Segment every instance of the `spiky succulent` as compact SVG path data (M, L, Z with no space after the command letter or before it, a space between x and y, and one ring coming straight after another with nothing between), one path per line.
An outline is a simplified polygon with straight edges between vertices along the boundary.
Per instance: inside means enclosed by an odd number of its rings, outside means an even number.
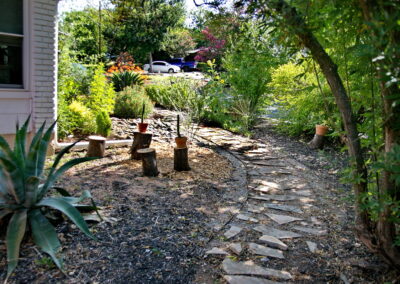
M7 259L8 265L7 280L17 266L21 242L28 227L37 246L51 257L56 265L62 270L62 260L57 255L60 244L54 227L48 220L45 213L49 209L54 209L61 212L76 224L87 236L94 238L82 216L76 208L83 199L90 198L90 193L86 191L80 198L71 197L64 189L54 187L55 182L65 171L78 164L96 158L79 158L71 160L58 167L62 157L75 145L73 144L63 149L56 157L46 177L43 176L47 150L55 124L54 122L45 132L45 122L40 128L33 138L29 147L27 147L27 130L30 121L29 117L20 129L17 123L15 143L13 150L4 138L0 136L0 222L7 220L10 216L7 228L6 237ZM57 190L61 195L54 197L49 197L47 193L51 190Z
M117 72L113 73L111 79L114 85L115 91L119 92L123 90L124 88L133 86L134 85L139 85L139 86L144 84L144 80L142 75L138 73L136 73L132 71L124 71L122 72Z

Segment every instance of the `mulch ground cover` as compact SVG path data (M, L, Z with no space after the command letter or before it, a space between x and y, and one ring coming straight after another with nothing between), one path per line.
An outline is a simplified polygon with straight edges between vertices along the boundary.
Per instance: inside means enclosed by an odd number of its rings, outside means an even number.
M194 278L200 262L204 255L205 246L212 236L212 219L218 213L221 197L228 190L223 183L230 178L231 170L230 163L210 149L190 146L191 172L173 172L173 147L165 143L155 143L151 146L157 149L158 165L161 174L155 178L142 177L140 161L129 160L128 148L122 148L109 151L104 159L94 161L78 166L71 170L60 180L59 185L76 194L86 189L90 190L106 221L91 224L91 229L99 241L95 241L85 237L71 222L62 222L58 227L59 236L62 241L62 252L64 257L66 276L54 267L48 258L35 249L31 240L27 239L22 246L20 263L10 283L53 283L57 282L80 283L190 283ZM4 279L6 270L5 244L0 243L0 278ZM85 153L71 153L69 157L83 156Z

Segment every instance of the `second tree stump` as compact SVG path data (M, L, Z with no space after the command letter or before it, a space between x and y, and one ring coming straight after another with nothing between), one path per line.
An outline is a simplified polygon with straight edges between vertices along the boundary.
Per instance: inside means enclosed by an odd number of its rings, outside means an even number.
M131 154L131 159L140 160L141 158L140 154L137 151L140 149L149 148L151 143L152 138L152 134L150 133L148 133L134 132L134 139L131 148L130 152Z
M104 157L105 147L106 138L105 138L101 136L89 136L89 142L87 154L87 157Z
M142 160L142 164L143 172L144 176L157 176L159 173L157 166L156 156L156 152L155 149L151 148L146 148L144 149L140 149L137 151L140 156Z
M188 171L191 169L189 165L188 156L188 149L187 147L185 148L174 148L174 170L179 171Z

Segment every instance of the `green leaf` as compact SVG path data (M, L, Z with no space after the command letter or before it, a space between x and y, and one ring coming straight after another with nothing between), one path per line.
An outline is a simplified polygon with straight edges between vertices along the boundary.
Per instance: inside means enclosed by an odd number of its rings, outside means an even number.
M54 228L44 215L40 211L40 209L35 209L29 213L29 221L32 229L32 233L35 244L41 248L45 253L49 254L58 268L62 270L63 263L61 259L57 258L57 252L61 246L56 232Z
M68 196L60 197L56 197L63 200L67 202L73 206L75 206L79 204L82 201L88 198L91 198L91 195L89 191L87 190L85 190L79 198Z
M17 128L14 148L14 152L16 156L20 158L20 159L21 165L20 163L21 168L25 168L25 162L26 154L25 149L26 143L27 131L30 119L30 114L20 129L18 129L18 122L17 124Z
M57 121L55 121L48 129L43 136L41 140L41 142L38 151L37 172L37 176L39 176L43 173L45 162L46 157L48 148L48 145L50 141L52 133Z
M61 176L61 175L72 167L76 165L84 162L94 160L99 158L97 157L84 157L82 158L78 158L67 162L62 166L53 174L49 174L49 175L43 187L41 192L39 193L38 198L39 200L44 197L44 196L48 190L52 187L57 178Z
M39 183L40 181L38 177L32 176L33 177L29 177L26 182L26 194L24 207L29 208L35 204L37 200L38 188Z
M38 173L38 159L39 147L41 143L41 140L43 132L45 126L44 122L33 138L31 143L26 162L26 175L29 176L39 176Z
M24 176L21 172L20 168L10 160L6 158L3 154L4 153L0 153L0 162L2 162L2 165L5 170L11 179L13 186L9 187L8 186L8 191L15 199L17 203L21 203L24 202L25 196L25 191Z
M93 239L96 239L89 230L86 223L82 217L79 211L67 202L61 198L46 198L37 204L37 206L47 206L60 211L76 224L76 226L82 230L86 235Z
M7 229L6 241L7 251L7 256L8 268L6 281L11 275L18 263L20 247L21 242L25 233L26 227L27 215L27 211L25 208L14 213L9 222Z
M0 210L0 220L6 216L12 213L14 211L12 211L8 209L4 209Z

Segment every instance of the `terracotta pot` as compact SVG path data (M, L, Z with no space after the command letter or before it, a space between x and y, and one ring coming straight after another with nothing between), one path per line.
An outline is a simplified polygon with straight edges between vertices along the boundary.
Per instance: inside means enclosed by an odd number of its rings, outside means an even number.
M183 137L184 136L180 137L176 137L175 140L177 148L185 148L187 147L186 142L187 144L187 137Z
M144 133L146 132L148 125L148 123L138 123L138 128L139 132Z
M328 132L329 128L328 126L322 125L316 125L316 134L322 136L326 136L324 135Z

